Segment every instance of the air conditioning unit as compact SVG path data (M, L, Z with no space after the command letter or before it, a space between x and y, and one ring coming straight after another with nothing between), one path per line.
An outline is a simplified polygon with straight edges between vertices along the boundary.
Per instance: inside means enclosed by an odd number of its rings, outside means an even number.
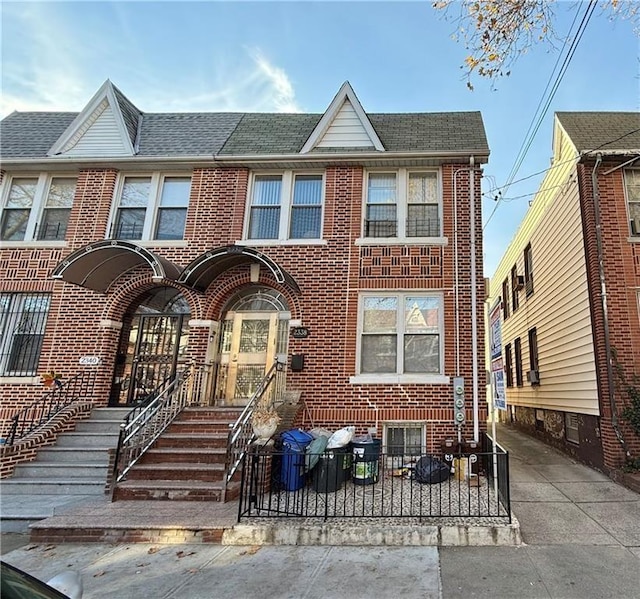
M529 370L527 373L527 380L533 385L539 384L540 383L539 372L538 370Z
M525 280L523 275L517 275L516 280L516 289L519 290L523 289L525 284Z
M638 236L640 236L640 218L632 218L630 222L632 234Z

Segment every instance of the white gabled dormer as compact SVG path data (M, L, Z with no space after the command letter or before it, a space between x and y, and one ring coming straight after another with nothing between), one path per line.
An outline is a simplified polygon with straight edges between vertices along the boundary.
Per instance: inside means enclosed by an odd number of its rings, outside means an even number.
M108 79L47 153L51 156L98 157L133 156L136 152L136 135L142 114Z
M316 148L358 148L373 147L379 151L386 151L383 145L348 81L342 86L302 148L300 153L307 153Z

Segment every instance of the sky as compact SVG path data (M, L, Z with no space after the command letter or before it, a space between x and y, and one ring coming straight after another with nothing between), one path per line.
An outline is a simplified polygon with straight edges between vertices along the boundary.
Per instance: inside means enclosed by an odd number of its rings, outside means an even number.
M551 159L554 111L640 111L640 42L629 21L613 20L596 8L547 110L543 111L563 57L561 40L553 48L537 43L513 66L511 76L494 81L473 78L474 91L468 90L463 65L467 52L463 44L453 39L457 24L432 8L430 0L394 1L200 1L38 2L1 0L0 118L16 111L81 111L106 79L110 79L142 112L219 111L300 112L323 113L344 81L349 81L366 112L416 112L481 111L491 153L483 175L484 275L491 277L522 219ZM557 37L567 37L575 17L585 13L587 2L560 1L555 5ZM517 160L525 144L530 146L523 160ZM538 126L537 134L528 145L529 132ZM522 162L513 178L515 163Z

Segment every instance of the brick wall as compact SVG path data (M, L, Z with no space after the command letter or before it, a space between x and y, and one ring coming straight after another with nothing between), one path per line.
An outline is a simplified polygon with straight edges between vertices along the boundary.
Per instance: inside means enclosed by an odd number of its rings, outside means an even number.
M428 421L429 450L436 451L442 437L454 435L451 385L441 384L366 385L349 383L356 370L358 293L365 290L438 290L443 292L445 329L445 375L455 376L457 356L467 383L468 406L472 404L471 291L471 259L476 265L479 396L484 399L484 329L483 314L484 282L482 266L480 176L476 177L475 195L477 207L474 228L470 226L469 174L465 164L449 164L442 167L444 236L448 238L446 246L360 246L355 243L361 232L364 175L362 167L336 166L327 168L323 234L325 245L276 245L257 248L293 277L301 289L299 293L275 282L267 268L260 268L260 283L280 290L287 299L292 315L311 331L307 339L290 339L289 354L305 354L305 370L288 374L288 387L302 390L305 405L300 424L333 427L357 422L360 432L387 419ZM120 337L120 327L137 296L155 286L149 269L141 266L119 277L105 295L48 278L50 272L65 255L89 242L104 239L109 227L108 218L117 179L116 170L81 171L70 223L67 249L0 249L0 279L4 291L51 290L52 302L38 373L51 368L70 375L77 371L79 356L96 355L102 359L96 390L96 403L107 403ZM247 168L196 168L193 173L190 204L186 225L187 247L148 247L183 268L208 249L232 244L241 239L249 176ZM191 307L191 318L220 320L226 303L241 287L251 284L248 264L225 271L205 293L182 289ZM38 384L0 385L0 402L6 415L42 391ZM455 353L454 200L453 176L456 171L457 209L460 277L458 288L459 298L460 356ZM199 331L189 352L196 361L203 361L207 341ZM473 434L470 408L463 435L469 439ZM479 405L481 428L485 429L486 407L482 398ZM475 257L470 253L472 230L476 236Z

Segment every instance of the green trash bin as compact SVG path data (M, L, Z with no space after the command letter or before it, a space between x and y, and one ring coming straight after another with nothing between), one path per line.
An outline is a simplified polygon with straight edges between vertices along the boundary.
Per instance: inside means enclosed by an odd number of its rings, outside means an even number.
M352 480L355 485L367 485L377 483L379 478L379 462L381 441L378 438L373 440L364 442L352 441L352 454L353 458L352 471Z

